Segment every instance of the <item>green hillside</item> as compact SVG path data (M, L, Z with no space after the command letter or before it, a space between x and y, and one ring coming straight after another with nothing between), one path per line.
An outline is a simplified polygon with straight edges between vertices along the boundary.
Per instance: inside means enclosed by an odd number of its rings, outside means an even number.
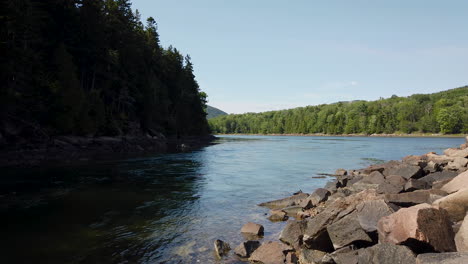
M207 119L209 119L214 118L219 116L228 115L227 113L217 108L207 105L206 111L207 113Z
M223 116L208 120L213 133L279 134L290 134L294 133L303 134L323 133L328 134L355 134L362 133L369 134L394 133L398 132L409 133L415 132L452 134L457 133L468 133L468 86L458 88L431 94L417 94L407 97L399 97L395 95L390 98L373 101L357 101L302 107L286 110Z

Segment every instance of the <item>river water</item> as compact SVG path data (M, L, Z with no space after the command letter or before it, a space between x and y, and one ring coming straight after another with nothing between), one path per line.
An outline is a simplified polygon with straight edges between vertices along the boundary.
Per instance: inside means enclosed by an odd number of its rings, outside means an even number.
M458 146L463 143L463 138L411 138L355 137L231 136L221 136L216 144L190 153L169 154L133 159L31 169L0 169L0 222L1 226L0 263L242 263L232 254L221 262L213 256L213 240L220 239L227 241L234 247L243 240L239 230L245 222L252 221L265 225L265 241L276 239L284 223L270 223L266 217L267 209L256 206L258 203L287 196L298 190L309 192L324 185L330 178L311 178L321 173L333 173L337 168L355 169L412 154L422 154L431 151L441 152L445 148Z

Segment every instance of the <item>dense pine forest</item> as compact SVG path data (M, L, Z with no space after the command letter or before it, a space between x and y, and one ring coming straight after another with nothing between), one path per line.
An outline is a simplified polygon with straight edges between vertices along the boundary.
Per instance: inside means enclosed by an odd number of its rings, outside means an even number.
M200 135L209 133L205 110L206 94L200 91L193 72L193 65L189 56L184 56L174 47L163 48L160 43L156 22L152 17L142 24L138 11L133 11L129 0L7 0L1 2L1 59L0 66L1 85L0 98L0 138L28 137L38 139L55 135L111 136L140 133L162 133L166 135Z
M354 101L303 107L280 111L222 116L209 120L212 131L216 133L288 134L296 133L301 134L323 133L328 134L354 134L409 133L417 132L428 133L442 133L446 134L461 133L468 133L468 86L432 94L417 94L407 97L392 96L391 98L372 101Z

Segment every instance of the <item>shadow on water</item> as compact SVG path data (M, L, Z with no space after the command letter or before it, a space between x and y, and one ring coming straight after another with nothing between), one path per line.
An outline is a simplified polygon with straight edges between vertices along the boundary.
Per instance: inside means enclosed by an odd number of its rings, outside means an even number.
M75 167L58 167L41 169L9 170L2 171L0 194L2 201L0 211L2 259L7 261L2 263L31 263L36 262L59 263L98 263L141 262L147 259L160 259L167 246L180 234L180 228L189 225L197 213L196 206L200 190L204 183L203 175L198 172L199 164L187 156L170 155L147 159L104 163Z

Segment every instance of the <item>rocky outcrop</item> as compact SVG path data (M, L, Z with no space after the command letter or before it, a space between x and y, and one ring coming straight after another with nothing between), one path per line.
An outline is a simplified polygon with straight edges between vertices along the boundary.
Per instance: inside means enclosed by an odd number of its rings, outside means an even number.
M416 252L448 252L456 250L454 240L454 236L451 223L445 210L435 208L428 204L420 204L407 208L403 208L392 214L381 219L378 224L379 242L384 243L391 243L401 245L406 245Z

